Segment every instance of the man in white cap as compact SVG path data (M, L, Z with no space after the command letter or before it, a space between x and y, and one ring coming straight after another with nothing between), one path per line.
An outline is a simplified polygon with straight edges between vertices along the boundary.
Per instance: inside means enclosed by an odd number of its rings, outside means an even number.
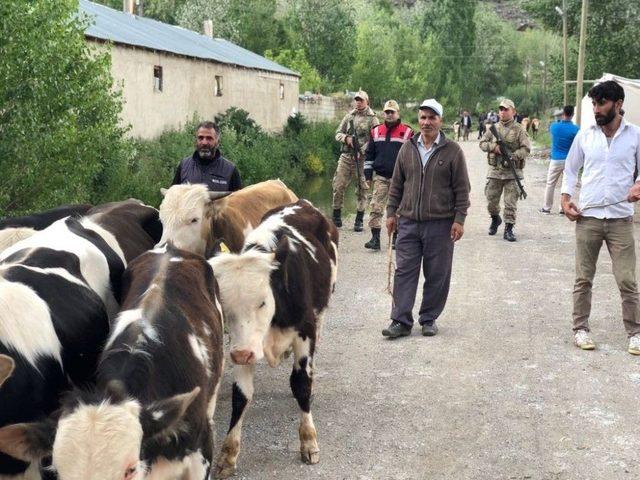
M481 150L487 152L489 166L485 193L488 203L488 211L491 217L491 222L488 233L490 235L495 235L499 226L502 222L500 214L500 198L503 194L505 225L503 238L510 242L515 242L516 238L513 228L516 222L517 203L520 193L517 183L510 165L504 161L501 150L491 131L487 129L479 144ZM511 152L515 165L516 174L522 181L525 161L530 151L530 142L525 129L515 119L516 110L514 102L509 99L505 99L500 102L499 109L499 121L496 125L496 129Z
M345 115L336 132L335 139L342 144L341 153L333 180L333 222L338 227L342 226L341 212L344 202L344 193L352 179L356 179L357 199L357 212L353 230L360 233L363 229L364 211L366 207L366 188L363 167L364 154L369 141L371 128L379 124L379 121L368 103L369 98L365 91L359 90L355 96L355 108ZM354 147L357 143L359 150L355 152Z
M383 110L384 114L384 123L371 128L370 140L365 153L364 171L367 190L373 180L373 192L371 197L369 225L372 235L371 239L365 244L365 249L380 250L380 235L382 224L382 220L387 203L389 187L394 169L398 153L402 145L412 137L413 131L409 126L401 122L398 103L394 100L390 100L385 103Z
M464 223L470 203L469 199L470 183L463 151L457 143L447 139L441 130L443 111L441 104L434 99L427 99L419 106L418 119L420 134L413 137L402 146L398 154L391 182L387 207L387 228L390 233L397 228L396 257L391 324L381 332L384 337L393 338L410 335L413 324L413 312L421 262L425 278L418 321L422 327L422 336L432 336L437 334L436 320L444 309L449 292L454 244L464 233Z

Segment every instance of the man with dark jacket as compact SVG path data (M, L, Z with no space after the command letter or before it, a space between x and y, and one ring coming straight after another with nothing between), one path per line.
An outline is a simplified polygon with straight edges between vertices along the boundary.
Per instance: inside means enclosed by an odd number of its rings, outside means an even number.
M463 141L469 141L469 134L471 130L472 124L472 119L468 111L464 110L462 115L460 118L460 125L461 125Z
M395 165L397 155L402 145L413 135L413 131L408 125L401 123L398 103L392 99L384 104L384 116L385 122L372 128L370 134L370 139L365 154L364 171L366 182L365 186L368 190L373 179L373 191L370 206L371 210L369 224L373 237L365 244L365 249L380 250L380 236L382 221L388 197L389 186Z
M387 229L391 231L398 230L396 249L396 265L390 326L382 331L383 336L393 338L410 335L413 324L412 312L419 279L420 264L422 264L425 279L419 317L423 336L434 336L437 332L436 320L444 309L449 291L454 243L462 237L464 232L464 223L469 205L470 184L464 154L458 144L445 138L441 131L443 108L435 99L426 99L419 107L418 118L420 133L402 146L398 155L391 182L387 207Z
M243 188L239 172L235 165L222 156L218 148L219 142L219 130L214 122L202 122L198 127L195 140L196 151L191 155L183 159L178 166L173 180L172 185L188 183L193 184L205 184L210 191L235 191Z

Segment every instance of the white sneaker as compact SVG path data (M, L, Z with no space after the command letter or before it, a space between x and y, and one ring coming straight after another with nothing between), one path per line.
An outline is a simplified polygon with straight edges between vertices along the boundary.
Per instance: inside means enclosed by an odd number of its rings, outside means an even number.
M640 334L637 334L629 338L628 352L633 355L640 355Z
M580 330L576 331L574 337L575 345L583 350L591 350L595 349L595 344L586 330ZM640 354L640 336L638 336L638 354Z

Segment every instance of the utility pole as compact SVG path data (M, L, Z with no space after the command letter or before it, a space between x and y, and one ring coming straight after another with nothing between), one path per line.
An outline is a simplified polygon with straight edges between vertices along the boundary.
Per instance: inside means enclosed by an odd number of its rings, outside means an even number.
M583 93L584 70L586 41L586 33L588 5L588 0L582 0L582 10L581 15L580 36L578 64L576 92L576 122L579 127L581 123L581 105Z
M567 13L566 0L562 0L562 10L563 32L563 45L564 67L564 79L563 90L564 106L568 105L568 87L567 83L568 77L568 47L567 34L568 36L567 27Z
M543 111L542 114L544 116L546 112L546 100L547 78L547 45L545 40L544 49L544 60L541 62L543 67L543 78L542 83L543 87L542 106Z

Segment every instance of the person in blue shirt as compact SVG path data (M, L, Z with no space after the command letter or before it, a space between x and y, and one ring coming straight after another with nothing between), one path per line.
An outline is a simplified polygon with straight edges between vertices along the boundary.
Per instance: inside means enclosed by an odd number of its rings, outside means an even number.
M565 164L565 160L575 137L580 128L571 121L574 113L574 109L573 105L563 106L563 113L560 120L551 124L549 128L552 140L551 151L551 158L548 169L544 205L539 211L544 214L550 214L553 204L555 189L556 185L563 173ZM560 214L564 213L561 208Z

